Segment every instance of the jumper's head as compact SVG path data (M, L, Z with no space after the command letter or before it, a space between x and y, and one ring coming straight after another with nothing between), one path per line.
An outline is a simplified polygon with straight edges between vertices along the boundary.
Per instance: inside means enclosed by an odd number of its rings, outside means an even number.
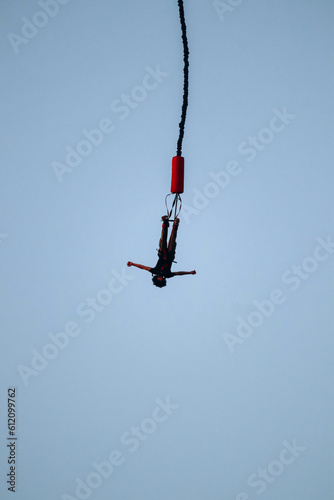
M160 288L165 287L167 283L166 282L166 278L162 277L164 276L154 275L152 279L154 285Z

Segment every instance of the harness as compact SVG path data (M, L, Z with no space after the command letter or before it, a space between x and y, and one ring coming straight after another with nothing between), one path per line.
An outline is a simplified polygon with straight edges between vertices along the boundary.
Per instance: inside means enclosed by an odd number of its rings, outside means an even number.
M167 258L166 252L163 252L163 255L159 256L159 258L155 267L151 268L150 272L159 276L162 276L166 278L170 278L172 276L171 269L171 265L174 262Z

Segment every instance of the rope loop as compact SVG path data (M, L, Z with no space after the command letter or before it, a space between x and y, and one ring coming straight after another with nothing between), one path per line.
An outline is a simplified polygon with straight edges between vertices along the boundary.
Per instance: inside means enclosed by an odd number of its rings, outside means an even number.
M175 195L170 211L168 208L168 197L172 195L172 193L168 193L165 198L165 202L168 219L171 221L178 217L180 213L182 206L182 201L181 196L177 193ZM173 208L174 210L174 219L172 219L173 215ZM178 203L179 201L179 208L177 207Z

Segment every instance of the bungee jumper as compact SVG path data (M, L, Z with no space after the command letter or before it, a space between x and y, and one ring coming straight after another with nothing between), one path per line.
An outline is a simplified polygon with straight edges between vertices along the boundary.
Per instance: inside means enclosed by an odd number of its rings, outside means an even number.
M179 223L178 216L182 207L182 202L180 194L184 192L184 157L182 157L182 146L188 102L189 74L189 53L183 4L183 0L178 0L179 13L181 28L183 47L183 57L184 65L183 72L184 76L182 109L181 114L181 119L179 125L179 134L176 155L172 159L172 167L171 192L166 196L165 200L167 215L162 216L162 231L159 243L158 258L157 265L153 268L131 262L126 263L129 267L134 266L152 273L152 280L154 285L160 288L166 286L166 279L176 276L191 274L196 274L196 270L188 272L183 271L175 272L171 272L171 267L175 257L176 239ZM173 221L172 231L167 245L169 221ZM170 211L168 208L168 196L175 195ZM172 219L174 211L174 219Z
M176 239L179 222L178 218L174 218L172 230L167 246L167 239L169 223L169 217L166 215L161 218L163 222L162 227L161 237L159 242L158 259L156 266L153 268L131 262L126 263L129 267L133 266L148 271L153 274L152 280L154 285L160 288L166 286L166 279L171 277L192 274L196 274L195 270L188 272L183 271L175 272L171 272L171 267L175 257L176 243Z

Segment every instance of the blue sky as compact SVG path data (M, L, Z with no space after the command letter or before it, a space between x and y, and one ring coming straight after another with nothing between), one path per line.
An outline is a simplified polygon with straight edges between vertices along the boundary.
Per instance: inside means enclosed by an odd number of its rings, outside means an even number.
M170 188L171 159L175 154L182 100L182 48L177 2L145 0L138 2L95 0L14 1L1 3L0 25L2 62L1 193L0 242L2 321L1 350L1 425L2 431L0 491L3 498L11 498L5 482L8 470L7 389L15 386L17 403L16 499L156 499L265 500L333 498L333 260L334 256L333 205L333 3L329 0L276 0L208 2L184 1L190 53L189 105L183 147L185 162L185 187L174 270L197 270L196 276L174 277L163 290L152 286L150 273L125 266L128 260L154 267L165 197Z

